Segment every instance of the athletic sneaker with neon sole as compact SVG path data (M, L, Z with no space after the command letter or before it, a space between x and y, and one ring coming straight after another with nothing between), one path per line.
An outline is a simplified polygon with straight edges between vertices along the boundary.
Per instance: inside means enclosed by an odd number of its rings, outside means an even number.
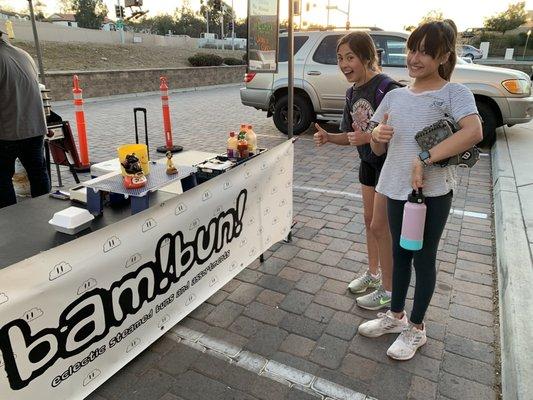
M408 325L401 333L395 341L389 348L387 351L388 356L396 360L409 360L414 357L418 348L424 345L427 341L425 326L421 330L412 325Z
M380 285L377 290L366 295L356 298L356 304L361 308L369 310L377 310L389 307L391 302L391 296L388 295L384 288Z
M364 274L350 282L348 289L354 294L358 293L362 293L371 288L378 288L381 284L381 276L374 278L368 269Z
M378 313L378 318L373 320L368 321L360 325L358 329L358 333L364 336L373 338L381 336L385 334L400 333L408 326L408 321L404 312L402 319L395 318L392 312L389 310L385 313Z

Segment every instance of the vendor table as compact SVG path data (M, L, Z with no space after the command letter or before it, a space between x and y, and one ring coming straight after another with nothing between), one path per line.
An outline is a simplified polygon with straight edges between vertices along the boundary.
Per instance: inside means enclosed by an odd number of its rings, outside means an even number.
M20 202L15 205L0 209L0 255L0 270L28 258L77 239L96 231L128 218L131 214L129 205L124 204L106 208L106 212L92 222L91 227L74 235L69 235L57 232L48 222L54 213L62 210L71 205L82 207L81 205L44 196ZM169 193L158 191L152 195L152 204L159 204L176 196Z
M159 191L154 192L148 209L131 215L129 207L106 208L104 213L93 221L90 229L71 236L56 232L48 221L56 211L71 206L68 202L42 197L25 201L0 211L0 391L0 399L19 400L72 400L83 399L168 330L225 285L271 246L289 235L292 219L292 190L293 142L288 141L181 194Z

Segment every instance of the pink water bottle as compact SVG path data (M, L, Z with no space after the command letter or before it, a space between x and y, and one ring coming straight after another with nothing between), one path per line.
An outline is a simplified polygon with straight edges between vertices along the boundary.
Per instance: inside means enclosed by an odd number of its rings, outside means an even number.
M422 249L423 245L424 230L427 206L426 206L424 197L421 188L417 191L414 190L408 197L408 201L404 204L404 209L400 242L401 247L407 250L416 251Z

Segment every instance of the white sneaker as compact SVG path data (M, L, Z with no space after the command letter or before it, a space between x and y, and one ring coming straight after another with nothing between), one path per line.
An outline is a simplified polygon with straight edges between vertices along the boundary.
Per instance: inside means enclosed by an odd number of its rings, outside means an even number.
M360 325L358 329L358 333L364 336L369 337L377 337L381 336L385 334L396 333L401 333L409 325L405 312L402 319L395 318L392 312L389 310L385 313L378 313L378 318L373 320L368 321Z
M414 356L418 348L424 345L427 341L425 326L422 330L418 329L412 325L406 327L387 351L388 356L396 360L409 360Z

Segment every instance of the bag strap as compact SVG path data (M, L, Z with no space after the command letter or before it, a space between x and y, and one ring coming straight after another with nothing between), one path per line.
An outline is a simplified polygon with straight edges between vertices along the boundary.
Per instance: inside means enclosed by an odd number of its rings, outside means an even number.
M376 107L380 104L384 97L387 91L387 89L390 85L391 84L395 82L391 77L385 76L381 81L378 86L376 90L375 97Z

